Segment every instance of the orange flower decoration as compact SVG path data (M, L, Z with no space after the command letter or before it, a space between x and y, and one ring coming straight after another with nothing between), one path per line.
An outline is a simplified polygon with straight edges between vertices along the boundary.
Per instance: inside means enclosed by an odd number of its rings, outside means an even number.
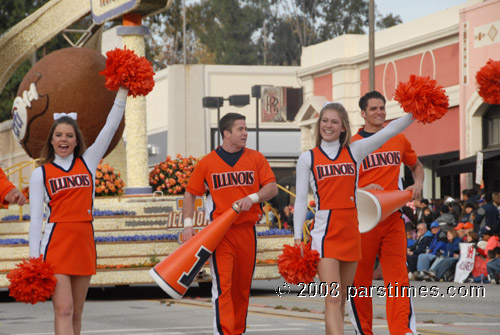
M414 118L423 123L431 123L443 117L448 112L449 101L442 86L438 86L436 81L427 76L426 77L411 75L409 81L405 83L400 82L396 89L394 99L399 102L404 111L408 113L412 113Z
M115 174L114 169L107 164L102 164L102 160L100 165L99 163L96 173L96 178L95 182L96 186L95 192L96 196L119 196L123 194L123 188L125 184L121 178L119 173Z
M187 157L183 157L178 153L173 160L170 155L166 157L166 161L155 165L155 167L149 172L149 178L150 186L157 191L160 191L164 194L183 194L185 190L190 174L198 160L191 156Z

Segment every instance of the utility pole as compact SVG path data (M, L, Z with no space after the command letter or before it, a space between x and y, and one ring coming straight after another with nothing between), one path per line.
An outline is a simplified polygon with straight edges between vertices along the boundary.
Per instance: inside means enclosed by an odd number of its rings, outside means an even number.
M186 65L186 9L185 0L182 0L183 10L183 50L183 64Z
M375 7L374 0L369 0L369 90L371 91L375 90L375 41L374 30L375 22L374 11Z

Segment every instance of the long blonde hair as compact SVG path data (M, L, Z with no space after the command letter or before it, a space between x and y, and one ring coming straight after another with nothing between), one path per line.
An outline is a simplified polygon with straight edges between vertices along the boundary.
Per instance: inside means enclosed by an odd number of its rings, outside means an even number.
M331 103L325 104L320 112L315 128L316 138L316 147L320 147L322 139L320 132L320 126L321 120L326 110L332 110L336 111L339 115L342 122L342 127L346 130L340 134L339 139L340 144L342 147L350 145L351 139L351 131L349 119L348 114L343 105L339 103Z

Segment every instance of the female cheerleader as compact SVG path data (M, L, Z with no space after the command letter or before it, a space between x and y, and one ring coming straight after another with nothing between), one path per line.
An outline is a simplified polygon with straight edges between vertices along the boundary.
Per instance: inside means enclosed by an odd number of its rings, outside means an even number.
M41 154L44 164L33 171L30 183L31 224L29 230L29 239L30 257L42 257L53 267L57 281L55 291L52 297L55 319L55 334L80 334L82 313L91 277L96 271L96 250L92 222L95 176L98 164L105 153L123 117L128 89L119 88L114 104L108 116L106 123L93 144L87 149L76 119L76 113L64 114L54 114L54 121ZM42 227L45 213L46 220L44 231L42 238Z
M392 122L382 130L365 139L350 143L351 135L349 119L345 109L340 103L327 103L321 110L316 126L316 147L300 155L296 169L296 196L294 218L294 234L295 244L302 241L302 227L306 217L307 207L308 183L310 185L315 197L316 209L314 225L311 231L311 249L318 251L320 255L318 270L320 281L328 284L330 291L325 300L325 326L326 334L344 334L343 323L348 286L352 285L357 263L361 258L361 237L358 227L357 213L355 200L359 167L364 158L393 136L405 129L412 121L412 115L408 114Z

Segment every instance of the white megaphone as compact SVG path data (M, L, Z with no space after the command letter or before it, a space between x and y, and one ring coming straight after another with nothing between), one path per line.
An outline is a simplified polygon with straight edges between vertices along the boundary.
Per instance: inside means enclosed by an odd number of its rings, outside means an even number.
M394 191L378 190L363 190L357 189L356 198L359 226L359 231L363 233L367 232L374 228L378 223L385 220L393 213L410 201L412 196L412 191L402 191L398 190Z

